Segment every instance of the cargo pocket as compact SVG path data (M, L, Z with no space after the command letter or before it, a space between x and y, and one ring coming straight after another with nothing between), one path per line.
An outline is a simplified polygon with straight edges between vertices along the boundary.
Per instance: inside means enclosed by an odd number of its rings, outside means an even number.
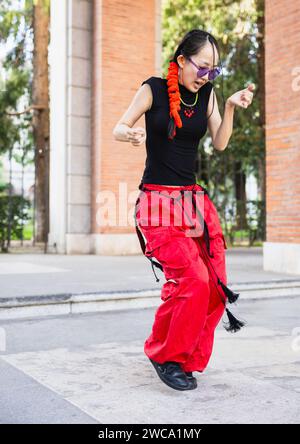
M210 246L210 251L213 255L222 253L227 247L226 241L224 236L223 233L218 233L214 236L210 236L209 238Z
M226 256L225 251L227 248L226 241L223 233L218 233L217 235L210 239L210 249L212 256L211 260L213 264L216 273L219 278L226 284L227 280L226 271Z
M190 260L182 243L187 241L184 235L180 236L172 235L171 226L158 226L160 227L151 228L144 231L147 242L145 254L151 257L155 257L162 265L167 274L170 275L171 270L183 269L190 264Z
M161 226L153 227L150 226L146 228L142 226L142 231L146 239L146 244L145 255L149 257L153 257L158 248L164 244L170 242L171 238L170 232L168 226Z
M227 248L225 238L223 234L219 232L219 234L214 237L215 238L210 238L210 250L212 255L211 259L216 272L219 278L225 282L226 282L226 258L225 251Z
M178 288L179 282L174 279L170 279L166 281L162 287L161 292L161 300L165 302L166 301L174 296L178 290Z

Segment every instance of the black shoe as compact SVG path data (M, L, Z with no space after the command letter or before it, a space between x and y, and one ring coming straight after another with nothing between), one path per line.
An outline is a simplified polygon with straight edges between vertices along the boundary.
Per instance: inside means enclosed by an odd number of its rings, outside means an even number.
M179 362L168 361L162 364L156 362L149 358L157 373L159 377L165 384L174 389L179 390L190 390L196 388L194 382L189 380L184 372L181 368Z
M185 372L186 375L188 380L193 383L195 389L197 386L197 379L194 377L192 372Z

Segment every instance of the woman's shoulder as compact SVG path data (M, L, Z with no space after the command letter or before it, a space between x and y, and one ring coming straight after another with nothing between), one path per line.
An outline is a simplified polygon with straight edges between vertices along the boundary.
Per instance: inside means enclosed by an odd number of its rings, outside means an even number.
M155 76L151 76L142 82L141 85L146 84L150 86L152 93L152 99L153 97L151 110L153 110L157 107L160 107L166 105L168 101L168 95L167 91L166 80L161 77Z
M162 77L155 76L151 76L149 77L140 84L142 85L146 83L149 84L152 88L152 86L154 87L165 86L166 84L167 79L162 78Z

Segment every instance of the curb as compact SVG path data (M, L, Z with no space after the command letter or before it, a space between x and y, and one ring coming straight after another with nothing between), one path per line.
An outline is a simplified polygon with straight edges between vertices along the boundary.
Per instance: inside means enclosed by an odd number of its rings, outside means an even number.
M162 302L160 298L161 288L157 289L149 289L106 292L98 292L74 294L64 294L25 296L13 298L0 298L0 320L18 319L47 316L56 316L60 315L99 312L115 310L124 310L138 308L143 308L158 307ZM240 293L238 302L245 301L270 299L284 297L293 297L300 296L300 280L284 280L274 281L243 283L228 283L228 287L235 292Z

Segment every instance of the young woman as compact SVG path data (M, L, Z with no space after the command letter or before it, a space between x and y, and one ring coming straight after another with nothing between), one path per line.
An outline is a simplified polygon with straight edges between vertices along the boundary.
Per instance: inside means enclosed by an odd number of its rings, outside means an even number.
M151 261L152 269L153 264L163 270L166 280L161 291L162 303L156 311L151 334L145 341L144 351L154 367L160 379L175 390L189 390L198 387L193 371L203 372L207 365L213 349L214 332L226 308L229 321L228 331L237 331L245 324L236 319L226 307L226 303L235 302L238 296L227 287L225 256L226 243L215 206L209 198L207 190L196 183L194 168L199 141L205 134L208 127L214 148L221 151L226 148L232 133L234 107L238 106L246 108L252 103L254 84L250 85L227 98L222 120L212 82L221 72L219 47L215 38L206 31L194 29L184 36L170 62L166 79L152 76L143 82L129 107L113 130L116 140L130 141L134 146L139 146L146 140L147 157L144 172L139 187L141 191L136 202L135 213L136 228L143 252ZM132 126L145 112L146 128Z

